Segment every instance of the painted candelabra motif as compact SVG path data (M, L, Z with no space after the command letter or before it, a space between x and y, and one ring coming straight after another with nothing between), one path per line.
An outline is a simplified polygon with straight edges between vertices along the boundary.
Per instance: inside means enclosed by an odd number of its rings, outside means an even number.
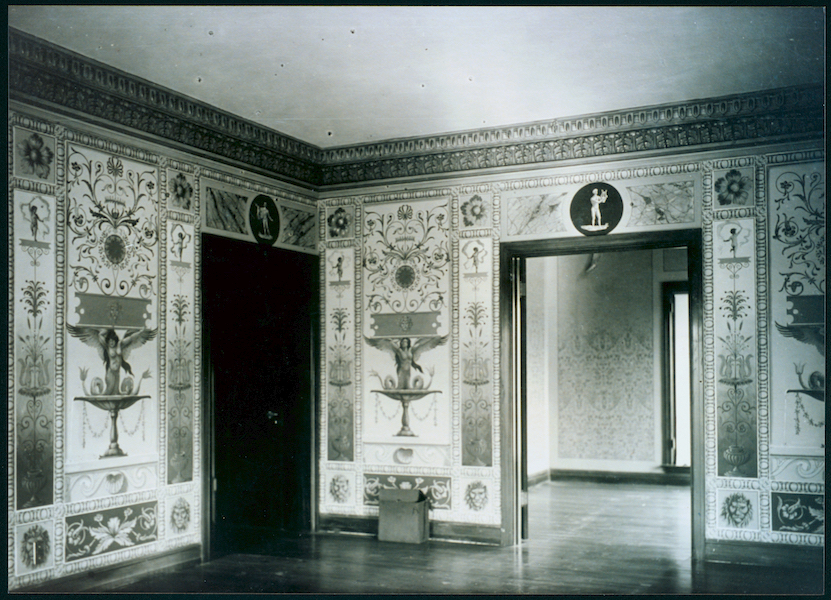
M791 374L785 365L774 364L772 380L775 392L787 398L792 417L791 425L787 427L786 441L808 446L824 447L825 355L826 342L824 309L826 289L825 269L826 265L825 187L824 164L816 164L773 170L771 174L775 196L771 205L772 217L771 248L772 312L777 338L773 341L795 359Z
M354 339L353 318L351 303L344 301L353 289L352 275L354 271L354 250L350 248L343 248L327 253L325 274L328 288L331 292L327 332L328 369L327 458L334 461L354 461L354 420L353 375L354 351L349 339Z
M445 385L435 386L435 364L422 365L419 361L421 355L447 343L448 336L439 334L441 317L446 317L447 305L448 272L450 267L448 205L431 202L416 205L400 204L366 211L364 217L364 242L365 304L370 316L364 338L367 347L381 350L394 360L395 374L380 375L378 369L370 369L368 375L381 383L378 388L370 390L375 400L376 423L380 413L389 421L397 418L399 408L401 412L401 427L396 436L417 436L410 427L410 416L425 422L432 413L434 428L438 427L438 397ZM411 404L428 396L431 402L422 415ZM398 403L394 414L387 414L385 398Z
M105 368L104 379L93 377L88 388L86 383L87 369L82 369L80 377L85 395L76 397L75 401L83 401L108 412L110 417L110 446L100 458L126 455L118 443L118 429L117 425L119 413L139 401L151 397L140 393L141 383L152 376L148 368L136 382L131 366L127 361L133 348L138 347L155 338L157 333L155 329L149 330L145 328L125 332L120 339L114 327L92 327L67 325L68 333L97 350ZM121 370L129 375L121 379Z
M19 300L23 307L16 324L17 408L17 508L29 508L50 503L52 474L54 411L52 396L53 366L53 343L49 328L51 312L49 269L53 265L42 265L43 258L51 253L52 245L51 238L54 200L43 196L17 193L20 220L16 225L16 236L21 252L15 258L17 280L21 282Z
M755 464L749 462L755 455L755 419L756 403L753 392L754 378L754 334L744 329L746 319L752 312L751 299L745 290L753 289L752 282L742 279L742 273L747 272L752 278L751 257L738 255L749 243L753 228L752 220L722 222L716 229L723 248L728 248L728 255L718 258L718 266L729 273L730 288L723 290L720 300L721 315L725 330L718 337L721 347L718 356L718 382L724 386L724 394L719 403L719 424L721 431L719 438L720 463L720 474L734 477L755 476L756 471Z
M192 388L193 371L191 353L192 343L187 332L187 318L190 312L188 300L184 295L176 294L171 303L172 315L175 325L170 341L169 370L168 386L172 391L172 401L168 409L170 438L169 443L170 484L186 481L184 470L189 460L191 453L190 445L192 441L192 411L187 394Z
M169 232L168 273L175 275L168 280L175 283L175 290L168 302L168 365L167 446L168 469L167 474L168 483L179 483L193 479L193 379L194 375L193 362L194 326L190 323L192 316L193 263L194 253L193 242L195 235L193 226L188 219L172 213L168 222Z
M459 293L466 298L462 317L463 325L461 329L462 339L462 464L468 466L484 466L492 464L492 441L491 358L489 354L490 305L489 301L490 273L487 267L490 254L486 245L487 239L472 239L464 242L460 250L463 275ZM486 293L481 293L483 287Z
M87 429L98 438L109 428L110 444L101 458L125 455L118 442L119 415L124 432L131 437L142 427L142 437L146 430L145 401L150 395L141 391L143 381L151 377L151 369L146 369L137 377L128 359L133 351L156 338L156 329L147 326L156 292L158 268L157 261L158 234L156 168L90 149L69 145L67 153L68 172L67 187L67 225L70 244L68 262L69 284L73 293L78 322L65 325L69 336L94 349L104 366L104 377L95 377L87 384L90 356L84 352L71 352L72 362L79 368L82 393L74 398L82 404L81 443L85 448ZM98 431L92 425L86 408L88 404L109 413L109 422ZM139 401L142 407L133 427L127 426L122 413Z
M413 342L408 336L397 339L373 338L365 337L365 341L371 346L384 351L392 356L395 362L396 378L389 375L382 377L374 371L370 373L381 382L382 389L373 389L372 392L399 402L402 408L401 428L395 436L417 436L409 427L409 412L410 403L441 392L441 390L430 389L434 371L428 367L427 374L417 361L424 352L445 344L449 336L429 336L418 338ZM432 403L428 411L436 414L435 407ZM423 375L430 375L426 381ZM413 371L418 371L418 375L413 375Z

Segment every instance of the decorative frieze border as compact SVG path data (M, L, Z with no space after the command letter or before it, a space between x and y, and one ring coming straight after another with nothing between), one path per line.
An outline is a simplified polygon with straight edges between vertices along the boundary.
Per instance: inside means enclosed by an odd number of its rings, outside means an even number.
M823 136L823 89L821 85L795 87L580 116L533 123L329 149L321 149L220 110L11 28L9 32L9 98L59 107L168 140L313 187L455 173L467 173L505 167L519 167L644 152L685 150L727 144L813 139Z
M816 109L824 101L821 87L801 86L758 93L748 93L724 97L694 100L677 104L669 104L591 114L545 121L451 133L433 136L387 141L322 150L324 165L332 165L371 160L396 158L421 154L433 154L498 145L524 144L530 142L572 138L642 129L651 129L695 123L704 121L764 115L774 112Z

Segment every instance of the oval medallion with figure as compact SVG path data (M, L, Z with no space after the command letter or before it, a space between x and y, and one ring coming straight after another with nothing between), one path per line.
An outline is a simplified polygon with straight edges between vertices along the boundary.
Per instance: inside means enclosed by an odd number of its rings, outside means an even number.
M249 224L252 232L257 242L264 244L273 245L277 240L280 227L280 218L277 206L274 200L268 196L261 194L255 197L252 201L249 210Z
M573 197L570 208L570 216L573 224L578 231L587 236L608 234L618 225L623 214L623 201L618 191L612 186L606 183L592 183L581 188Z

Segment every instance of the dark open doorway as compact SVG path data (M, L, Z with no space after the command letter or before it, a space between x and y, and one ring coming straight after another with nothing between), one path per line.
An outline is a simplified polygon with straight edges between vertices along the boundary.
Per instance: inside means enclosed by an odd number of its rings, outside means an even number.
M214 558L228 553L249 551L287 532L304 532L312 529L313 451L317 313L319 300L317 256L203 234L203 264L202 273L206 422L211 481L208 492L210 510L209 557Z
M704 530L703 513L703 403L701 351L702 286L701 235L699 231L677 231L668 233L609 236L601 238L519 242L503 244L501 249L502 293L503 361L503 377L508 384L503 405L506 423L506 435L503 486L503 518L513 526L505 542L518 543L527 529L528 453L526 436L529 416L527 412L526 383L527 369L523 335L525 312L523 276L527 258L584 254L588 257L602 253L675 248L686 248L690 297L689 329L691 344L690 363L692 458L691 462L692 512L692 550L694 559L702 559ZM585 269L595 268L589 259Z

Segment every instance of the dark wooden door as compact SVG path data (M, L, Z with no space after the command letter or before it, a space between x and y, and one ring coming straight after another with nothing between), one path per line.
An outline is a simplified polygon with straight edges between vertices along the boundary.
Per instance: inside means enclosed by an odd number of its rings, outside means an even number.
M252 549L286 532L309 530L311 521L311 484L315 343L318 297L318 257L214 236L203 235L203 267L204 321L209 400L213 409L213 469L215 478L212 517L211 554L215 556Z

